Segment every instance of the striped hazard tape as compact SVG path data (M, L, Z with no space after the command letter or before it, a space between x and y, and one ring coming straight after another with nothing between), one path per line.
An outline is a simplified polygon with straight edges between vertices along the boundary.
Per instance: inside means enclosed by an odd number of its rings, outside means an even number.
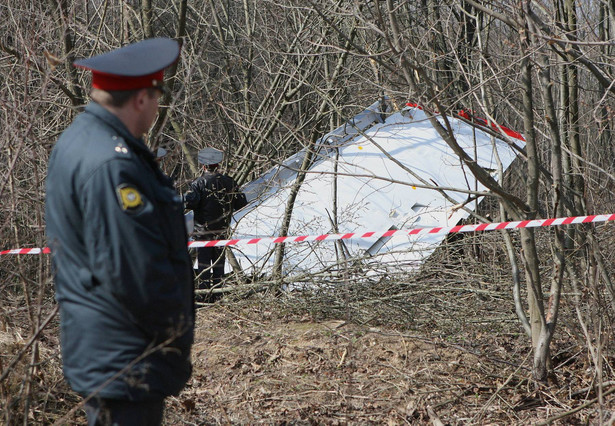
M5 250L0 252L0 255L15 254L47 254L51 253L50 249L47 247L43 247L45 248L29 248L13 249Z
M606 222L615 220L615 214L606 214L602 215L594 215L558 218L474 224L445 227L416 228L373 232L361 232L338 234L332 234L254 238L204 241L190 241L187 246L191 248L206 247L212 247L263 244L295 243L313 241L329 241L388 237L399 235L441 234L470 232L491 231L496 230L530 228ZM0 255L17 254L50 254L49 248L25 248L0 251Z

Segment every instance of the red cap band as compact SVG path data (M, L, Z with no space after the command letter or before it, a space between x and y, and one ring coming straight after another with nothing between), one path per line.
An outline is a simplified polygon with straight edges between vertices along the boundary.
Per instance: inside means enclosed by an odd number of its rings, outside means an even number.
M149 75L135 77L114 75L110 74L102 73L92 70L92 87L98 89L109 91L121 91L139 89L154 87L160 87L163 85L164 69Z

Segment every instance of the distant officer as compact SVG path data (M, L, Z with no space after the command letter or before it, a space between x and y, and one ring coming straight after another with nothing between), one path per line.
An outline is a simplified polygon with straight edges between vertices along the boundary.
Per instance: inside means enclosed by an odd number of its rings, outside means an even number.
M153 154L141 138L150 128L157 114L158 98L163 92L163 70L176 61L180 51L178 43L169 39L158 38L146 40L94 57L77 61L73 65L92 71L92 101L63 133L51 153L46 184L46 212L47 236L53 255L57 301L60 307L61 343L65 377L73 389L84 397L92 397L85 405L89 424L152 425L161 424L165 397L178 394L191 375L190 350L193 339L194 307L193 275L188 250L181 197L175 192L172 181L161 172Z
M158 164L161 164L162 160L167 156L168 152L168 151L161 147L158 147L156 153L156 162L157 160Z
M198 240L206 240L225 239L233 211L240 209L247 204L246 197L239 189L233 178L218 171L219 165L224 157L223 152L214 148L205 148L198 152L198 160L204 169L204 174L190 184L189 191L184 198L186 208L194 211L195 228L194 237ZM219 284L224 273L225 258L223 247L203 247L197 249L198 274L200 281L199 288L206 289Z

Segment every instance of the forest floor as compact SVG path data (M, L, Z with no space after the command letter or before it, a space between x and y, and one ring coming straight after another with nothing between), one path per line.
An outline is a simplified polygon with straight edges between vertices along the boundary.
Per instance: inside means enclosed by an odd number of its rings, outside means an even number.
M479 425L612 425L615 420L615 355L609 351L611 330L600 319L609 315L579 310L571 297L562 298L560 315L551 349L553 369L547 384L532 381L532 346L516 315L508 278L505 274L504 262L452 264L445 270L422 269L419 282L416 275L387 275L385 271L372 278L359 271L355 278L346 276L341 284L330 274L309 291L294 291L271 294L238 289L218 302L198 307L195 340L192 352L194 372L182 394L167 399L165 425L348 425L382 424ZM22 298L6 296L0 310L0 370L10 373L0 384L0 424L85 424L81 398L71 391L62 377L57 315L29 347L31 329ZM50 316L55 304L50 294L42 309L42 318ZM579 326L578 313L591 322Z
M240 309L233 305L215 304L198 310L198 325L193 353L194 375L180 396L169 400L166 418L167 424L312 424L342 425L349 424L451 424L534 424L550 421L554 424L611 424L615 418L615 404L607 397L601 406L597 401L599 387L589 372L587 355L583 349L565 339L554 343L554 373L547 384L538 384L531 380L532 358L525 335L515 332L493 332L476 320L476 327L465 327L448 336L440 330L436 334L414 333L350 323L342 319L318 321L306 314L301 317L282 316L271 306L244 306ZM521 328L512 324L511 329Z

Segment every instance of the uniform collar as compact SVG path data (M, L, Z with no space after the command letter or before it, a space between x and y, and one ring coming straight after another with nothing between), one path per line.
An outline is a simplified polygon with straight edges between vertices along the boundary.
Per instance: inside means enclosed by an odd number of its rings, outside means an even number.
M154 155L151 151L145 144L141 138L135 138L128 130L122 121L115 115L96 102L92 101L85 107L85 112L93 115L104 122L118 133L118 136L122 137L134 150L138 151L140 155L144 155L148 159L153 160Z

